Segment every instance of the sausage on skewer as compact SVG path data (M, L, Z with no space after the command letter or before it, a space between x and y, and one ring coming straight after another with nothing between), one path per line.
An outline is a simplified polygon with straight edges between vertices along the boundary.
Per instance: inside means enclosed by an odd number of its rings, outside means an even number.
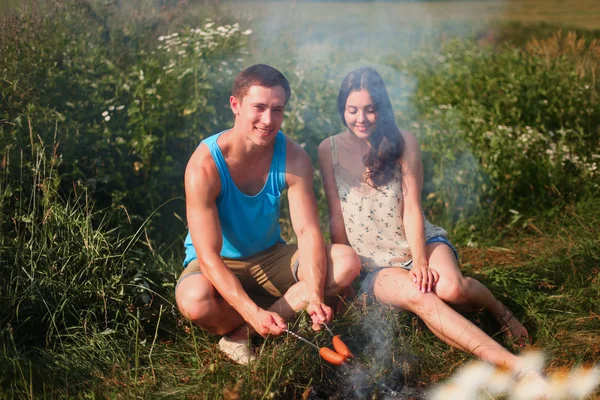
M353 357L353 356L346 344L342 341L339 335L335 335L332 340L333 345L336 352L343 356L347 359Z
M332 364L339 365L343 365L347 358L327 347L320 347L319 352L320 356L326 361Z

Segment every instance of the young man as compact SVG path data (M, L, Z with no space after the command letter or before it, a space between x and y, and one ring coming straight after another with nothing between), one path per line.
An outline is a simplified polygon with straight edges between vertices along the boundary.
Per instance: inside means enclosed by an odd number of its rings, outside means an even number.
M263 336L281 334L286 327L285 319L305 308L311 317L314 329L319 330L322 323L331 321L333 314L331 308L325 304L325 297L334 297L351 284L360 270L360 259L348 245L325 246L318 222L317 209L313 191L313 172L310 159L302 147L285 137L280 130L290 93L289 82L279 71L267 65L259 64L247 68L238 75L234 82L230 105L235 117L234 127L205 139L190 158L185 175L186 204L189 233L186 239L186 267L176 287L176 299L180 312L197 325L212 333L225 335L219 342L220 349L235 362L246 364L256 358L248 344L248 333L254 331ZM281 239L279 222L280 194L287 187L291 221L298 240L298 245L287 244Z

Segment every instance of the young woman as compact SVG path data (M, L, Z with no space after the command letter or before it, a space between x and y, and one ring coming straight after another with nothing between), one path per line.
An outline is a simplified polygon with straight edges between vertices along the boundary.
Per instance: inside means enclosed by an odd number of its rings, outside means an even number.
M374 69L362 68L350 72L343 81L338 98L338 111L347 130L323 141L319 147L319 161L330 212L330 227L332 242L352 245L363 261L363 286L383 304L413 312L423 320L435 335L445 342L493 364L517 371L520 358L508 351L450 306L477 309L486 309L498 320L505 334L520 344L529 338L527 330L507 308L482 284L476 280L462 275L457 262L457 253L448 240L446 230L429 223L425 218L421 206L423 170L419 144L415 136L398 128L395 122L392 108L383 80Z

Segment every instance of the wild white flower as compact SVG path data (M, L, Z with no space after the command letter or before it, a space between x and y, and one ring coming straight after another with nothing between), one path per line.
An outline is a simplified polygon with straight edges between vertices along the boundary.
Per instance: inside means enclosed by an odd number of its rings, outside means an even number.
M249 35L253 33L252 29L248 29L243 32L241 33L246 36Z
M531 400L543 398L550 400L569 399L584 399L591 395L596 389L600 383L600 366L586 367L578 367L569 372L564 370L554 373L546 379L541 372L544 362L544 354L537 352L529 352L520 357L516 375L484 363L480 361L473 361L462 368L447 381L437 385L429 392L427 398L434 399L483 399L508 398L512 400Z
M512 389L510 398L516 400L534 400L546 398L549 394L549 385L540 375L536 376L532 374L518 381Z
M597 365L591 368L578 368L572 371L569 377L569 391L572 398L581 399L585 398L592 394L595 389L597 388L600 383L600 369Z
M475 400L478 398L476 396L470 393L468 394L462 392L462 388L455 384L444 384L440 385L436 385L432 391L428 393L427 398L431 400L463 399L466 400Z
M102 114L103 117L105 117L110 113L108 111L104 111Z
M108 109L110 111L114 111L115 107L116 106L109 106Z
M474 396L480 387L484 386L487 381L491 378L494 373L494 368L489 364L485 363L482 361L475 361L477 362L472 362L461 368L458 372L454 374L452 379L455 385L461 388L461 392L469 396Z
M162 36L162 35L158 37L158 40L161 41L165 40L165 36Z
M210 22L205 24L205 29L207 29L211 28L214 24L213 22Z
M549 389L550 399L565 399L569 397L569 378L567 374L560 372L558 373L554 373L549 379Z
M485 393L489 394L493 398L500 396L509 392L511 387L514 385L514 380L507 371L499 370L495 370L493 374L489 378L482 387Z
M123 109L124 109L125 106L124 105L120 105L116 107L116 110L119 111Z
M108 115L104 117L105 121L109 121L111 119L110 115Z
M172 37L178 37L179 35L179 33L175 32L176 33L172 33L171 36Z

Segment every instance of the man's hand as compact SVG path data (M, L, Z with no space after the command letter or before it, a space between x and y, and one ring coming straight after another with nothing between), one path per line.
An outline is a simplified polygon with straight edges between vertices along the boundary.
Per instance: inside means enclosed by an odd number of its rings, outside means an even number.
M312 327L314 331L320 331L322 323L328 323L332 320L333 316L333 312L331 308L325 304L319 301L312 301L307 304L306 310L311 317L312 323Z
M261 308L256 314L252 320L248 322L254 329L257 333L264 337L268 335L272 335L276 336L280 335L287 326L285 320L278 314L274 312L268 311Z
M417 286L421 292L425 293L430 292L435 286L439 279L439 273L435 270L431 268L424 264L418 264L413 266L409 273L412 277L414 282Z

